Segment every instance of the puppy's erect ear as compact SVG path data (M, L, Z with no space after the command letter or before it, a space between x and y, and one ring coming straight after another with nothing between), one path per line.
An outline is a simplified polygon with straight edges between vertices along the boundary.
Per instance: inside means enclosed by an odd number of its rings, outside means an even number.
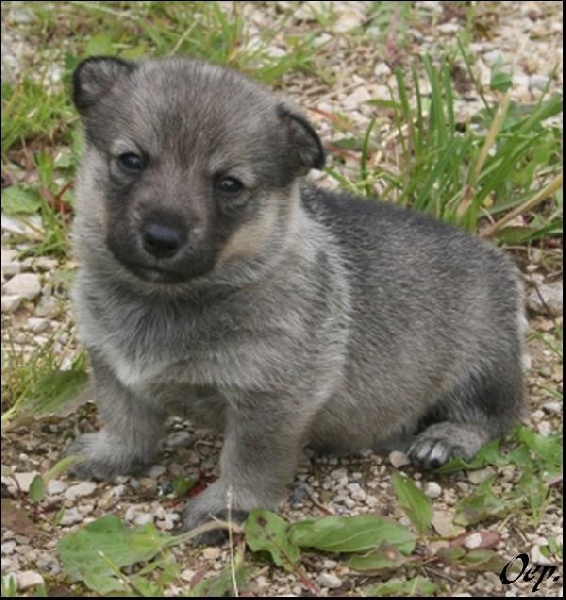
M284 104L279 104L277 108L279 117L281 118L286 128L287 140L291 150L295 152L300 165L305 168L305 173L312 168L323 169L325 162L325 156L321 141L316 132L307 119L294 111Z
M101 56L88 58L77 67L73 74L73 101L81 114L85 114L91 106L98 102L102 97L109 93L117 81L122 77L126 76L138 67L135 63L118 58Z

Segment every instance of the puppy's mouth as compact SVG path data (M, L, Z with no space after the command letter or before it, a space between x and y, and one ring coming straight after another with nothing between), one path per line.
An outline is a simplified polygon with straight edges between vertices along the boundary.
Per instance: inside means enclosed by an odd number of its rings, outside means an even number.
M177 272L156 267L152 267L138 264L131 263L126 265L129 270L136 276L144 281L151 283L172 284L185 282L190 278L183 274Z
M118 260L133 274L142 281L153 284L180 284L189 282L200 276L205 275L214 269L214 264L205 264L197 262L183 265L182 269L177 269L167 268L160 266L144 264L140 262Z

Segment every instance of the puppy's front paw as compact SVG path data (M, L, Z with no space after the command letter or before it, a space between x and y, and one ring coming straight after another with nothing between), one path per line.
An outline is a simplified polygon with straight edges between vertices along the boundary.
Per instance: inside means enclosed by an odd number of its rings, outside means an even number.
M140 456L134 452L120 441L111 438L103 432L82 435L72 442L66 452L67 455L80 455L83 460L69 469L69 474L76 478L84 480L107 481L112 480L119 475L131 475L138 474L151 465L153 456Z
M238 504L229 488L219 481L211 485L187 504L184 511L184 520L183 527L184 531L190 531L206 523L214 522L215 518L226 522L230 519L238 524L244 521L253 506L245 507ZM201 534L195 538L197 543L210 546L222 544L228 538L228 529L220 528Z

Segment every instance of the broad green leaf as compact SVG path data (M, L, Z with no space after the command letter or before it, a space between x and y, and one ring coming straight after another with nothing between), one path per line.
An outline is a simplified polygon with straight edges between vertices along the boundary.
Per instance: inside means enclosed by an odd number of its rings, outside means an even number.
M402 509L406 514L421 536L425 535L430 529L433 513L432 502L416 485L412 480L398 473L394 473L392 477L392 484Z
M368 597L390 597L394 596L405 597L429 597L435 595L436 587L433 582L421 576L417 576L416 578L406 581L380 583L380 584L369 586L362 589L363 596Z
M9 187L2 191L2 196L1 201L3 213L10 216L15 215L31 215L36 213L41 206L43 201L37 192L28 188L14 185Z
M416 535L407 528L392 520L376 515L359 515L350 517L336 516L331 516L318 519L309 519L291 524L289 528L290 541L300 547L308 547L330 552L362 552L377 548L385 542L395 547L405 554L409 554L414 550L416 543Z
M298 545L290 541L287 529L287 524L281 517L267 510L255 509L250 512L244 526L246 541L251 550L255 552L260 551L267 551L276 565L281 566L290 571L298 561L300 556L300 551Z
M109 515L88 524L82 529L67 535L59 541L58 548L65 573L76 580L81 581L89 588L101 594L107 594L114 591L126 591L126 586L117 576L117 569L150 560L166 546L171 537L158 531L152 523L133 529L127 528L117 516Z
M361 555L355 555L351 557L348 562L348 566L352 569L368 574L390 569L395 569L404 564L410 561L413 566L414 562L401 553L397 548L384 542L380 547L365 554Z
M507 561L495 550L489 549L479 549L467 550L459 545L458 547L440 548L434 555L445 564L454 564L471 570L500 572Z
M43 477L37 474L32 481L29 490L29 495L30 499L34 502L41 502L45 498L46 492L46 486Z

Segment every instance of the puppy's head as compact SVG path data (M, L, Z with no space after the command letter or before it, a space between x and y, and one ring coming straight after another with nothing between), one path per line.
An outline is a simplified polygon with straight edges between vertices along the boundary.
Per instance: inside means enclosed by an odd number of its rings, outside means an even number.
M113 58L89 58L76 69L73 80L73 99L83 121L86 145L77 194L78 246L87 246L82 254L99 252L142 281L167 284L186 283L235 261L255 260L280 235L298 202L296 180L314 167L321 168L325 160L320 140L305 118L265 89L233 71L190 59L174 58L136 63Z

